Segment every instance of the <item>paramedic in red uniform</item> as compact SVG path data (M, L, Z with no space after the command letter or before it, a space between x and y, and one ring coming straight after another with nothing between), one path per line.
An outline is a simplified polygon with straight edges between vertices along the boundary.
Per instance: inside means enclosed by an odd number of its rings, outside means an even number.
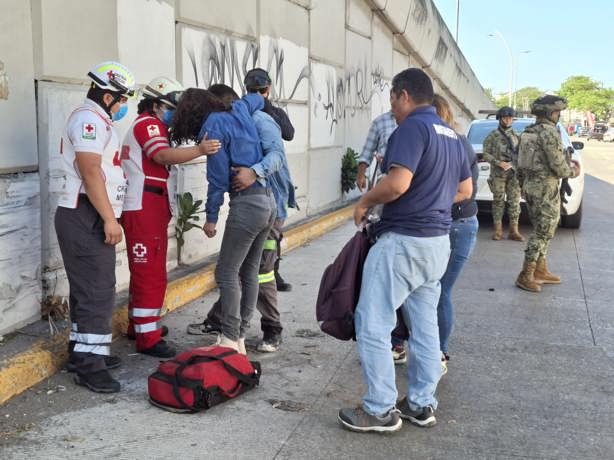
M166 261L167 253L167 230L171 217L171 204L174 199L174 188L170 186L168 165L183 163L204 155L210 155L216 153L220 145L218 141L205 139L198 145L179 148L170 148L167 129L170 124L177 103L183 89L180 83L170 78L158 77L151 81L142 91L143 97L138 106L138 116L128 131L122 146L121 164L128 181L121 222L126 238L127 252L131 277L129 289L130 296L128 336L136 339L136 352L163 358L173 357L176 352L162 337L168 332L167 327L160 327L159 322L167 285Z

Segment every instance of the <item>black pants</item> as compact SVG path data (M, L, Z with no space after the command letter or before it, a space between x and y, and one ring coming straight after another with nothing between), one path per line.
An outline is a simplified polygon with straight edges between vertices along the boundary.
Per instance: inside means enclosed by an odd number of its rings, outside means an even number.
M112 312L115 300L115 267L116 255L114 246L105 244L104 224L100 216L85 195L81 195L76 209L58 207L55 217L55 227L70 288L70 315L72 323L69 348L71 361L75 364L77 373L86 374L106 369L104 357L110 353L110 345L112 338Z

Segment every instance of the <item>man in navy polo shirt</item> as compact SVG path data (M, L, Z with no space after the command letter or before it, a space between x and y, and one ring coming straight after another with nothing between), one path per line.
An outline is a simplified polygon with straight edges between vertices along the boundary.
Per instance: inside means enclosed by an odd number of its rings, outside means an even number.
M437 309L440 292L440 280L446 269L450 252L449 231L451 220L450 210L456 194L462 199L471 198L472 186L470 166L462 144L455 132L438 117L432 105L433 89L431 80L421 69L411 68L395 75L390 95L392 111L399 125L390 138L383 167L387 174L371 191L362 196L355 208L354 218L357 225L364 221L368 208L384 203L382 218L374 228L378 240L370 250L364 266L360 298L357 306L355 322L358 349L367 390L361 407L340 410L338 417L343 426L354 431L395 431L401 428L402 418L422 427L433 426L436 422L434 411L438 405L434 394L441 374ZM407 397L398 402L393 359L390 344L390 335L396 324L396 310L400 304L406 323L411 325Z

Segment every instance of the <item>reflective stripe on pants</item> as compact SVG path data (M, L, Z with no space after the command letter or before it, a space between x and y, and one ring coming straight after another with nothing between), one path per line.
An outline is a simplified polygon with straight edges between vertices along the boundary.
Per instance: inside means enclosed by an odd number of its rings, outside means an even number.
M134 324L134 329L135 333L140 334L148 333L153 332L159 329L159 325L157 321L145 324Z
M155 317L159 317L162 309L158 308L131 308L128 313L129 318L140 318Z
M76 343L73 351L79 353L91 353L96 355L109 356L110 354L110 346L106 345L92 345L80 343Z
M262 273L258 275L258 280L259 284L268 283L274 281L275 281L274 270L270 270L272 271L266 273Z

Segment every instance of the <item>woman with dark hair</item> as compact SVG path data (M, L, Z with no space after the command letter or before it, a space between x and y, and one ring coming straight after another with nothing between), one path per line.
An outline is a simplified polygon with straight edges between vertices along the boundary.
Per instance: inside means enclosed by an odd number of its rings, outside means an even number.
M477 191L477 183L479 172L477 162L477 157L470 143L465 136L456 132L468 157L471 170L473 190L471 198L464 200L460 200L455 197L451 212L453 221L450 230L450 238L451 252L447 268L441 280L441 292L438 307L438 322L440 338L440 347L442 354L442 366L444 373L447 372L447 364L450 358L448 352L449 339L453 329L454 317L454 306L452 302L452 290L475 246L479 227L477 216L478 207L475 199ZM451 108L447 100L435 93L433 103L439 116L452 128L456 128Z
M477 191L477 182L479 173L476 155L466 136L456 133L468 157L471 168L473 190L471 198L464 200L455 199L451 210L452 220L450 231L450 240L451 252L446 271L440 281L441 285L441 292L437 308L442 368L443 374L447 372L449 340L453 328L454 316L454 306L452 302L452 289L475 246L479 225L477 217L478 208L475 199ZM448 102L440 94L435 94L432 103L436 110L438 116L449 126L454 130L455 126L452 110ZM392 335L393 349L403 348L403 342L407 339L408 333L401 315L398 315L399 321Z
M162 339L168 332L167 327L160 327L159 322L167 285L166 261L167 251L167 228L170 221L172 204L175 191L170 184L168 165L183 163L204 155L216 154L220 144L218 140L205 140L198 145L173 149L169 142L167 129L183 89L180 83L167 77L156 77L142 91L143 97L138 105L138 115L127 133L122 146L121 165L128 182L121 221L126 237L130 277L130 290L128 337L136 340L136 349L140 353L162 358L175 356L175 350Z
M191 88L184 93L175 113L171 137L178 142L199 141L207 136L221 141L221 147L217 154L208 158L207 177L208 184L204 233L210 238L215 236L219 210L224 200L224 195L227 191L230 196L230 207L215 273L215 279L220 289L220 300L222 308L222 331L218 339L218 345L229 347L246 355L244 337L255 308L258 295L258 269L263 246L276 217L276 202L266 179L260 178L248 188L238 192L232 190L231 178L235 167L251 167L264 159L259 136L252 114L264 107L263 97L258 94L249 94L227 105L207 90Z

